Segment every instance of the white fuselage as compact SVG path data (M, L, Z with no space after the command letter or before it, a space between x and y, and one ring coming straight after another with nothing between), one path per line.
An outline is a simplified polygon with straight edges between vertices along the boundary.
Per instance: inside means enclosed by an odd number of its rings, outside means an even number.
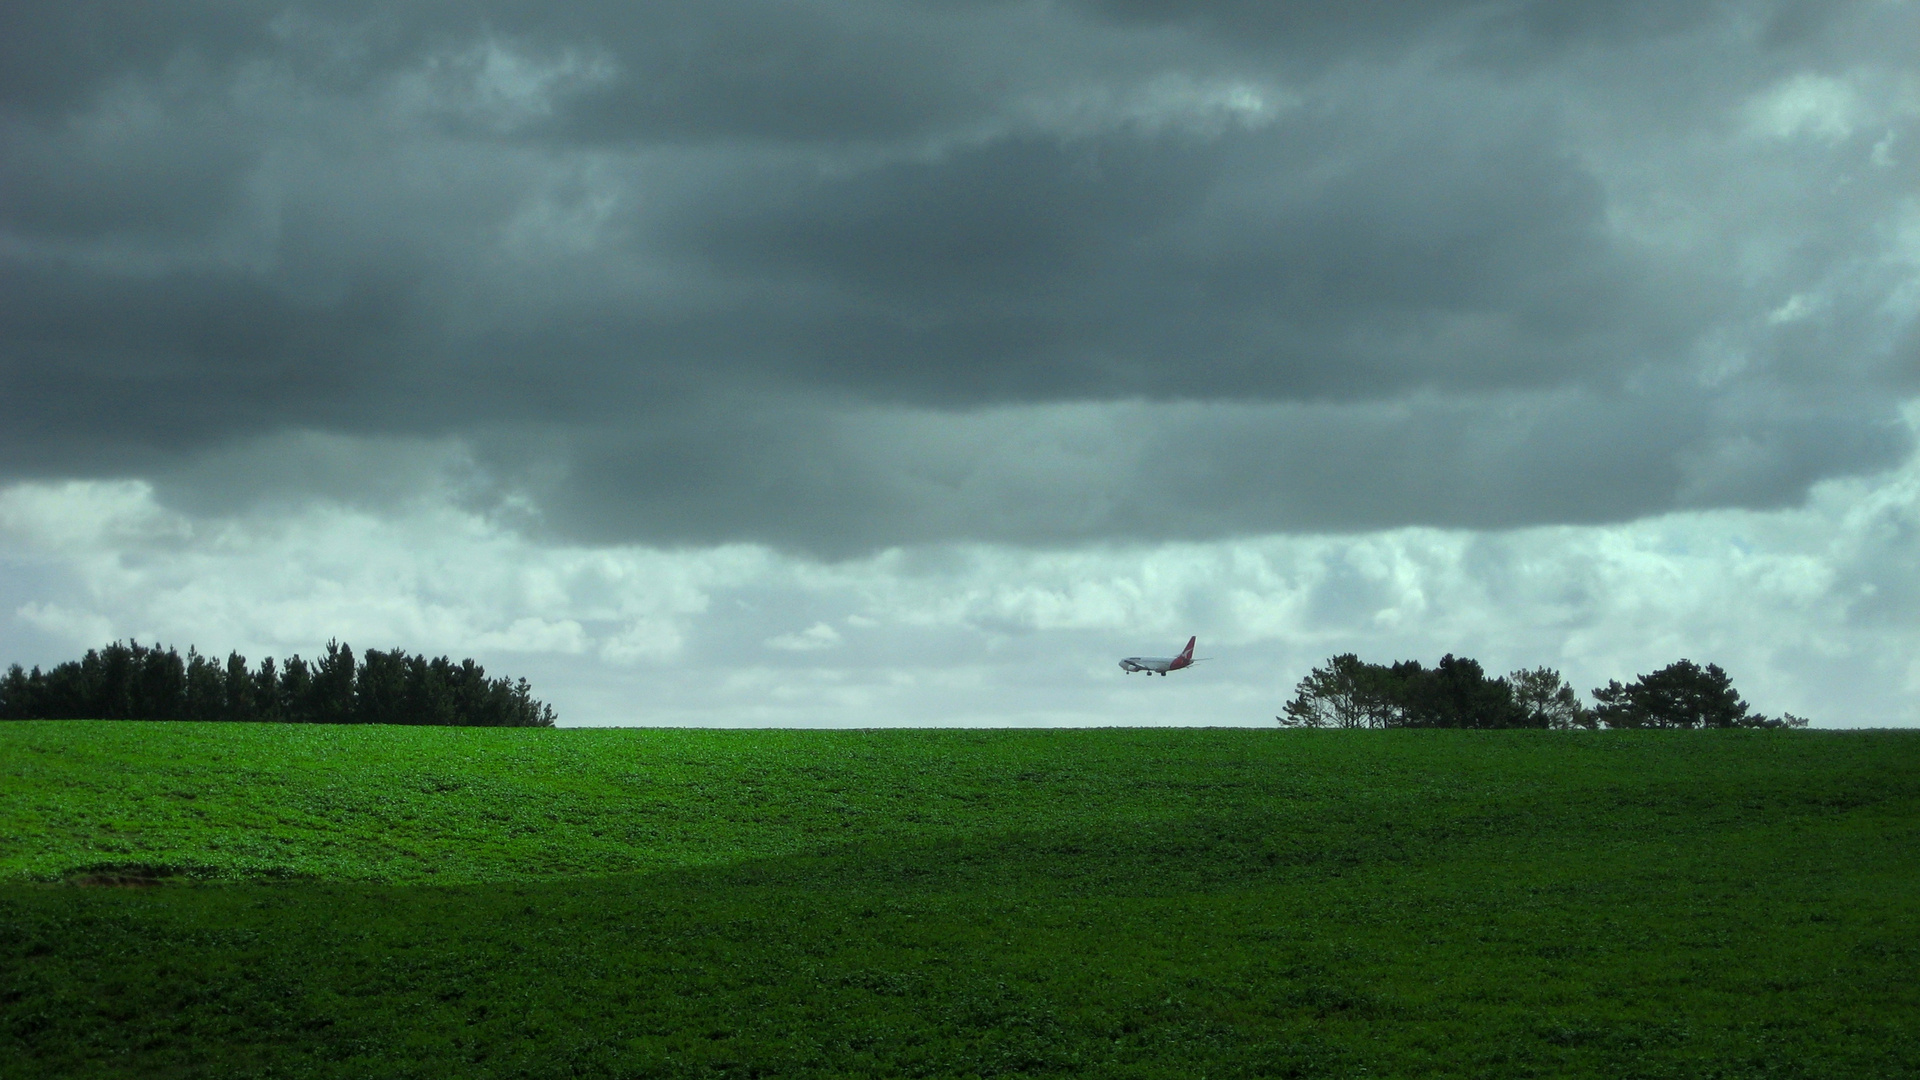
M1190 638L1185 647L1179 655L1172 657L1128 657L1119 661L1119 666L1128 674L1138 671L1165 676L1172 670L1178 670L1189 666L1194 662L1193 653L1197 638Z

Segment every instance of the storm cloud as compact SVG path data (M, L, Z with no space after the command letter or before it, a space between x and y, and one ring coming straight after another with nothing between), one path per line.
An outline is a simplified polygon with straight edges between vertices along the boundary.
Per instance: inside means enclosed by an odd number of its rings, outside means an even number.
M409 483L559 543L710 545L741 541L837 559L915 543L1069 546L1428 526L1471 530L1631 521L1672 511L1798 506L1819 482L1891 468L1913 449L1900 409L1920 378L1920 172L1920 16L1911 3L1387 3L1358 16L1292 3L728 3L694 4L47 4L10 7L0 23L0 470L9 481L142 480L168 506L237 514L263 500L393 501Z

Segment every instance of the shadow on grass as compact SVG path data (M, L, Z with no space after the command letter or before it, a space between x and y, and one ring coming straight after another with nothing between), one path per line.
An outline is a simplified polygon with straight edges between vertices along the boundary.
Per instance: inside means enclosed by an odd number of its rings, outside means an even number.
M1279 814L968 837L913 844L857 844L731 866L623 877L448 887L312 882L196 884L189 867L89 868L170 888L0 888L0 1074L59 1076L999 1076L1153 1076L1910 1075L1920 1056L1903 1016L1918 1015L1900 936L1914 925L1914 895L1886 885L1911 878L1912 857L1861 829L1800 838L1820 858L1778 859L1784 827L1649 835L1636 846L1530 812L1414 826L1390 815L1308 823ZM1789 926L1780 913L1796 903L1845 906L1847 921Z

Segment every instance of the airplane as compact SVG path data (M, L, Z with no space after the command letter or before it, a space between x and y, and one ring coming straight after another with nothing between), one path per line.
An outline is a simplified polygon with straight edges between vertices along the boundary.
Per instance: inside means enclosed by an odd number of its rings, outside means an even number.
M1177 656L1169 658L1163 657L1129 657L1119 661L1119 665L1128 675L1140 670L1150 675L1157 673L1163 677L1170 671L1185 668L1198 661L1192 656L1197 637L1191 637L1182 652Z

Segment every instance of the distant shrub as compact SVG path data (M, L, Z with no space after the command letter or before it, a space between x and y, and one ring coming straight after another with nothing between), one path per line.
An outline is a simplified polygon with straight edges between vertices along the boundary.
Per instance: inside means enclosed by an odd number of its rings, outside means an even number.
M1431 669L1414 660L1385 665L1361 661L1350 653L1336 656L1304 677L1276 720L1285 727L1394 728L1416 727L1459 728L1805 728L1809 721L1789 713L1774 718L1752 712L1717 665L1700 666L1684 659L1624 686L1614 680L1592 692L1599 705L1589 710L1559 672L1547 667L1518 670L1503 678L1488 678L1477 661L1447 654Z
M1653 673L1639 676L1633 684L1623 685L1614 680L1592 692L1598 704L1594 711L1599 721L1610 728L1798 728L1807 726L1807 720L1788 713L1777 719L1754 713L1734 688L1727 673L1716 664L1700 666L1685 658Z
M255 670L236 652L219 664L190 648L184 659L173 648L116 642L45 672L13 665L0 680L0 719L111 719L355 723L519 727L553 727L556 719L551 707L533 698L526 679L489 678L476 662L369 650L357 665L352 648L334 641L312 664L295 655L278 664L269 656Z
M1303 678L1277 720L1286 727L1406 728L1532 728L1590 726L1590 721L1574 690L1554 671L1545 667L1516 673L1508 678L1489 678L1476 660L1447 654L1431 669L1416 661L1401 661L1388 666L1360 661L1354 654L1342 654Z

